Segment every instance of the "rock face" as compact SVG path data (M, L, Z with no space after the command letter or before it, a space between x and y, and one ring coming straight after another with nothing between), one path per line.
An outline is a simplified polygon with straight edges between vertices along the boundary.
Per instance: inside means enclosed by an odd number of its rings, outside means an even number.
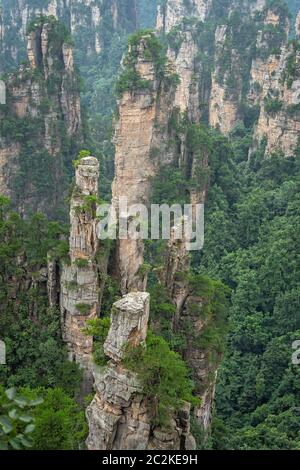
M155 73L153 63L142 59L146 44L142 42L136 67L142 78L153 83L153 90L135 93L125 92L122 97L119 104L119 120L117 124L114 141L116 150L115 161L115 177L113 185L113 203L118 211L118 204L121 197L125 197L129 207L135 204L144 203L149 200L150 186L150 177L154 175L155 170L153 161L150 157L150 153L155 126L157 89L158 85L155 80ZM141 240L118 240L118 265L121 282L121 289L123 293L129 292L134 289L139 290L145 290L145 279L141 277L139 271L143 262L143 244Z
M149 294L145 293L135 294L137 293L131 293L119 301L114 304L114 308L112 312L112 327L104 345L104 353L115 361L116 363L121 361L124 357L125 352L125 348L128 344L133 347L137 347L146 340L149 316Z
M96 203L94 199L98 194L99 166L98 160L93 157L86 157L79 162L76 172L76 185L71 199L70 220L71 225L70 244L70 264L63 264L61 276L61 295L60 302L63 337L68 346L71 361L76 361L84 369L84 392L89 392L93 381L92 374L92 355L93 343L92 339L83 333L87 320L96 318L99 312L100 304L100 292L99 269L96 260L96 256L98 248L98 242L96 234Z
M182 0L168 0L165 6L158 6L157 26L157 30L166 34L170 33L174 27L178 27L177 38L179 42L179 46L175 49L169 47L168 52L168 56L176 72L180 78L180 82L177 87L173 105L183 113L187 113L191 121L195 122L199 122L202 112L199 106L201 91L198 86L200 79L201 72L196 67L196 59L199 52L195 37L189 29L181 22L186 17L195 17L199 21L204 21L208 16L212 2L211 0L191 0L189 3Z
M196 17L198 20L203 21L205 20L212 4L212 0L169 0L163 5L158 6L157 30L163 30L167 33L180 21L185 17Z
M147 409L142 402L142 389L136 374L124 369L121 362L126 344L133 341L136 347L145 340L149 315L149 294L136 292L128 295L114 305L111 321L111 327L104 347L105 353L111 360L106 368L95 368L94 372L96 396L87 410L87 416L89 424L89 433L87 444L89 450L146 449L150 431L149 419L147 415Z
M16 171L16 165L17 157L19 153L20 149L20 145L16 142L12 143L8 143L4 138L0 138L0 190L3 195L7 197L11 197L11 187L10 183L14 176Z
M265 153L269 155L277 151L282 152L285 157L293 156L299 142L300 120L300 57L299 50L293 42L289 47L286 46L281 49L281 54L271 56L266 63L254 61L251 72L252 76L252 84L261 83L262 85L257 95L252 94L260 104L260 110L259 119L254 131L254 148L259 147L263 142L265 149ZM291 73L287 72L292 69Z
M5 81L7 92L7 106L0 111L0 117L12 123L9 129L2 129L0 137L0 191L11 196L16 208L25 215L31 211L42 211L51 217L60 216L64 206L65 191L61 189L66 187L67 181L64 165L75 157L76 147L82 141L82 122L78 79L74 70L72 49L58 33L59 25L54 19L49 22L37 22L28 38L28 57L29 65L22 65L17 73L8 75Z
M178 108L181 113L187 113L191 121L196 122L200 121L200 115L201 111L197 105L199 102L199 90L197 84L197 80L199 77L196 71L195 61L198 53L198 49L191 32L181 32L181 45L177 53L171 49L169 49L168 54L169 58L172 62L177 73L180 78L180 82L177 87L174 102L174 106Z
M104 347L105 353L111 360L105 368L94 367L94 372L96 396L87 410L87 417L89 424L89 435L87 441L88 450L134 450L157 449L167 450L194 447L194 440L190 433L190 425L189 421L190 409L188 403L181 412L179 417L171 423L171 427L167 431L152 426L147 401L143 397L143 390L136 374L124 368L122 361L124 354L124 346L129 343L133 346L137 346L144 342L147 332L147 326L149 315L149 293L136 292L124 296L122 300L114 304L111 327Z
M126 91L121 97L119 103L119 118L116 125L114 141L116 150L115 159L115 177L112 189L113 203L118 213L120 198L125 198L129 208L138 204L148 205L151 189L151 178L157 173L160 162L172 159L172 148L167 148L167 139L162 129L171 114L174 95L174 91L172 87L165 93L161 81L157 80L153 61L147 57L147 37L141 39L138 49L135 68L141 79L148 81L150 87L144 90ZM143 264L144 244L142 240L122 239L117 242L117 263L121 285L121 290L123 294L136 290L141 291L146 289L146 275L140 270ZM129 54L133 53L129 49Z
M208 2L190 2L190 6L185 2L169 0L164 7L160 7L158 17L158 29L171 33L173 38L170 43L168 54L181 80L176 92L175 105L182 112L186 112L191 122L205 121L227 135L231 133L239 122L248 124L248 108L258 115L258 121L255 127L252 152L265 144L265 154L269 155L276 151L282 152L286 156L292 156L298 144L299 122L299 53L296 43L288 44L290 26L288 16L285 10L262 1L249 2L232 0L228 5L220 6L217 17L215 7ZM214 20L217 24L212 29L200 24L204 17ZM181 21L184 16L196 17L194 24ZM296 23L296 36L299 35L299 14ZM248 38L244 35L246 30L252 31ZM208 66L209 62L214 64L213 69ZM201 39L204 30L206 35ZM235 24L233 18L237 19Z
M7 69L13 64L18 63L24 58L25 41L27 29L32 19L40 15L52 16L64 22L75 38L76 44L76 48L80 53L83 59L92 55L99 55L105 46L104 41L104 31L107 26L105 20L109 19L109 26L110 31L124 31L133 29L137 25L136 12L136 0L44 0L40 3L33 0L15 0L13 7L10 0L2 0L3 7L1 15L0 28L1 46Z
M166 253L166 262L160 278L176 308L173 318L173 323L172 328L175 333L184 332L188 324L190 332L187 336L187 349L183 357L193 372L197 395L201 401L201 405L195 409L194 414L199 424L203 429L207 437L209 435L211 425L213 404L215 395L216 378L221 356L214 362L211 361L208 353L205 349L198 346L194 338L200 338L208 325L209 319L202 319L201 314L205 300L195 294L189 282L190 264L190 254L186 248L186 239L177 240L174 235L176 228L173 228L173 235L169 241Z
M214 42L215 46L214 57L215 69L212 75L211 88L209 102L209 124L213 127L219 128L221 132L227 135L232 131L238 122L243 120L243 114L241 108L241 103L243 100L243 89L245 77L241 72L246 65L247 61L247 56L250 52L250 44L245 45L246 50L238 50L239 43L235 45L234 38L235 33L229 23L225 24L218 24L215 30ZM255 22L252 18L259 13L264 12L265 5L265 1L249 2L238 2L232 1L226 13L229 19L233 11L238 7L243 21ZM224 71L224 61L229 54L230 59Z
M300 36L300 10L298 14L299 15L297 15L295 27L296 32L296 36L299 40Z

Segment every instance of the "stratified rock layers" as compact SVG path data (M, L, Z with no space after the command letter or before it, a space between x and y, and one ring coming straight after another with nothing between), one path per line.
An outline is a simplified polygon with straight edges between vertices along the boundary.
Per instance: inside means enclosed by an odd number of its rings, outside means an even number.
M151 180L157 173L160 163L167 162L173 159L172 149L168 144L165 128L174 106L174 87L170 87L165 91L162 81L157 79L153 61L147 57L148 38L147 34L140 42L138 48L135 69L140 78L150 85L144 90L125 91L119 101L119 117L115 130L114 144L116 149L115 160L115 177L112 189L113 204L122 219L123 215L119 205L121 199L125 200L128 210L133 206L140 204L148 207L151 191ZM128 238L118 240L117 247L117 263L122 295L135 290L140 291L145 290L147 278L141 269L144 258L144 242L140 239L132 239ZM125 219L128 213L125 209Z
M76 73L74 68L72 47L58 35L59 24L53 20L46 22L37 22L28 38L28 65L22 65L18 72L5 77L7 105L0 110L0 119L6 120L12 125L1 128L0 143L0 192L10 196L15 206L24 216L33 211L40 211L51 217L59 215L64 211L64 200L68 178L65 164L75 157L76 147L82 140L82 123L80 97Z
M98 247L98 240L96 234L96 203L92 197L96 198L98 194L99 162L95 157L86 157L80 161L76 170L76 183L71 200L70 219L71 226L70 243L70 265L65 263L62 268L61 281L61 297L60 302L63 337L68 346L70 359L80 364L84 371L84 387L89 390L93 381L92 372L92 356L93 342L91 337L86 336L83 332L87 320L96 318L99 313L99 299L100 291L98 271L98 267L95 259Z
M125 352L126 345L138 346L146 340L150 297L148 293L135 292L124 296L121 300L114 304L111 327L104 348L106 354L111 360L105 368L94 367L94 372L96 396L87 410L87 416L89 424L89 433L87 444L89 450L134 450L157 449L168 450L184 448L194 448L194 440L190 433L190 409L187 403L177 419L172 421L168 430L158 428L152 425L147 401L143 396L143 389L136 374L126 369L122 363Z
M97 56L101 53L104 47L103 40L103 33L107 25L106 21L109 19L109 25L112 31L133 30L137 23L136 0L44 0L39 2L28 0L16 0L14 3L9 0L2 0L3 9L0 13L0 22L1 52L10 66L12 62L19 62L23 57L24 47L28 27L33 19L40 15L51 16L64 22L75 38L78 47L83 57ZM81 39L84 34L84 40ZM14 37L14 41L10 40Z
M200 21L204 21L208 14L212 4L212 0L169 0L158 7L157 30L163 30L167 33L169 33L175 25L185 17L195 17Z

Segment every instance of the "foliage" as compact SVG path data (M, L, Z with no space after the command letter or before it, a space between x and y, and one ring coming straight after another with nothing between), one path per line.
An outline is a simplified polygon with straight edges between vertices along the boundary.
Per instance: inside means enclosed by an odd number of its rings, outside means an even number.
M36 426L34 417L32 414L34 408L44 402L42 398L29 399L17 393L16 389L12 388L5 391L0 385L0 450L7 450L11 449L18 450L33 447L34 443L32 436Z
M217 449L299 449L300 428L297 422L297 405L299 401L298 370L291 362L293 341L299 338L298 304L299 300L299 266L297 254L299 250L297 233L299 222L298 203L300 185L299 158L284 158L281 154L266 158L258 157L245 164L240 157L236 160L239 191L237 200L233 205L225 194L214 186L210 188L206 216L206 242L201 256L197 261L201 267L200 272L218 277L233 289L232 304L230 311L231 322L226 355L220 370L217 391L217 407L212 444ZM239 133L234 133L233 150L239 152Z
M156 335L150 331L147 338L146 347L142 346L135 348L128 348L127 352L127 356L124 361L124 366L137 373L142 384L144 393L151 403L153 412L153 422L162 426L168 426L171 416L180 409L185 400L197 406L198 400L193 395L193 385L189 377L187 367L178 354L170 350L168 344L163 338Z
M9 404L10 416L13 416L14 427L20 433L24 429L30 432L29 437L26 433L26 440L20 437L22 447L29 447L28 440L32 449L37 450L77 450L82 448L87 432L87 427L84 412L73 399L60 388L49 389L41 388L31 389L22 387L13 402ZM7 399L2 388L0 388L0 409L7 409ZM15 408L15 412L11 411Z
M276 98L265 98L264 102L264 106L267 113L270 114L274 114L278 112L282 109L283 103L283 102Z
M5 386L27 386L62 387L71 395L80 385L81 373L76 364L67 361L67 352L61 339L60 322L60 312L55 308L49 308L45 281L41 275L41 271L47 263L47 254L51 251L52 257L65 256L65 244L59 240L60 236L65 233L65 229L55 222L49 222L42 214L37 214L26 220L10 210L8 198L0 197L0 206L0 323L1 339L5 340L7 351L7 366L1 366L0 373L1 383Z
M199 337L194 337L194 339L201 348L208 352L213 351L219 354L224 352L226 334L228 331L228 327L227 323L229 307L230 289L221 282L200 274L191 274L189 280L191 292L196 296L200 297L202 301L201 308L199 311L199 315L206 320L206 327Z
M82 159L90 156L91 154L92 153L88 150L81 150L77 156L78 157L74 160L73 161L73 165L76 169L77 168L79 164Z
M88 259L82 258L78 258L75 260L75 264L78 268L82 268L83 269L88 267L90 262Z
M104 353L103 346L108 334L110 328L111 322L109 317L103 317L105 318L100 318L89 320L87 320L86 324L86 328L82 331L88 336L92 336L94 339L93 345L94 349L93 355L95 363L100 366L106 365L107 359Z
M120 75L117 84L116 89L118 96L122 95L125 91L150 90L152 89L152 82L142 78L136 67L138 58L142 53L142 58L147 61L153 63L155 71L156 79L161 82L164 81L166 85L178 85L178 76L173 73L169 73L166 53L161 43L152 30L140 30L135 33L129 38L128 43L129 50L123 62L123 70Z

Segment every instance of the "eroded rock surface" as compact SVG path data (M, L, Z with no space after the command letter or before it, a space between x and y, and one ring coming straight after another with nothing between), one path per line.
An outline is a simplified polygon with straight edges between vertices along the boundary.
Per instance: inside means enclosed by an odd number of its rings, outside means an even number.
M99 312L99 298L100 294L99 267L96 260L96 256L98 248L98 239L96 235L96 201L90 197L98 197L99 161L93 157L86 157L80 161L76 170L76 185L71 199L70 218L71 229L70 238L70 265L64 263L61 275L61 295L60 302L63 337L68 346L70 359L80 364L84 371L84 386L86 390L90 389L93 380L92 373L92 358L93 342L92 338L85 335L82 330L86 327L86 320L96 318Z
M124 357L126 345L129 345L135 347L137 346L146 340L149 316L149 294L145 293L129 293L126 297L115 303L112 313L112 326L104 346L104 353L116 362L120 362Z
M104 368L94 367L95 390L96 394L86 413L89 425L89 435L87 441L88 450L136 450L155 449L168 450L195 448L195 443L190 431L190 406L187 402L177 418L172 420L168 429L163 429L153 426L151 411L148 400L144 398L142 386L137 375L125 368L121 361L124 356L124 347L127 343L137 347L146 339L150 297L148 293L140 292L134 292L125 296L118 302L114 303L111 326L104 348L105 353L111 361Z
M137 23L136 0L128 0L120 2L117 0L45 0L38 2L33 2L30 0L17 0L12 3L11 0L3 0L3 9L4 21L0 22L1 52L11 61L18 61L23 58L24 51L21 45L26 43L26 33L32 19L40 15L51 16L64 22L75 38L83 57L89 57L93 56L97 57L103 50L103 32L105 28L105 18L111 17L113 31L133 30ZM84 34L84 41L79 37ZM10 40L14 37L14 41Z
M157 30L164 30L167 34L175 26L185 17L195 17L203 22L206 19L212 3L212 0L168 0L165 4L158 7Z
M15 207L25 216L32 211L39 211L51 216L61 217L66 194L67 178L64 168L65 163L75 158L76 147L82 140L82 127L80 97L76 74L74 68L72 47L61 38L57 38L56 24L52 22L37 22L28 39L28 65L21 65L18 72L8 75L5 79L7 102L7 107L0 111L0 119L10 120L12 124L9 131L4 132L0 139L0 191L11 196ZM69 150L68 155L64 154L67 138L73 141L73 151Z

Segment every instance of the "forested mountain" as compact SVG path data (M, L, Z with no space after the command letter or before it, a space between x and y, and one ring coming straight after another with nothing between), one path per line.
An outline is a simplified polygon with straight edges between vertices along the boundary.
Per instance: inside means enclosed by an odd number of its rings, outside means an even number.
M0 105L0 335L6 346L6 365L0 365L0 448L133 450L140 449L180 450L207 449L259 450L300 448L300 368L292 362L293 342L300 340L299 215L300 175L300 4L294 0L121 0L54 0L1 0L1 75L6 88L6 103ZM184 240L176 239L174 226L170 240L102 240L98 239L99 209L106 200L116 208L119 197L126 197L129 204L205 204L205 238L203 250L189 251ZM22 402L35 426L28 433L19 413L7 414Z

